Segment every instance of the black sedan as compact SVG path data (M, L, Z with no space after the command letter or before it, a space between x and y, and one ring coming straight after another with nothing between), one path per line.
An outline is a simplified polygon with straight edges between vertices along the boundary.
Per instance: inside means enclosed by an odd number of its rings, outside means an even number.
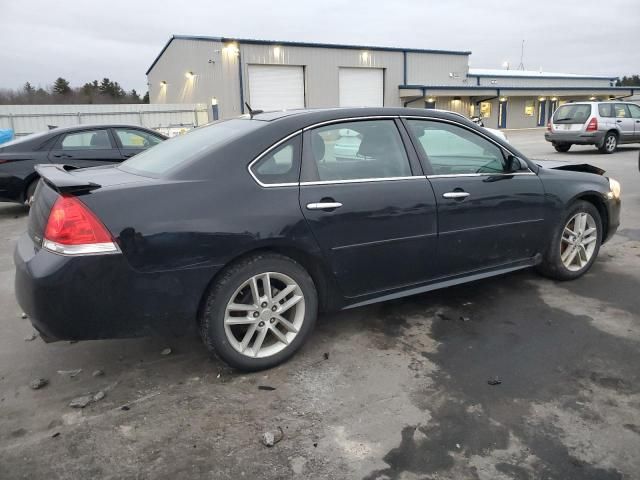
M430 110L366 108L266 113L211 124L164 143L119 165L77 170L61 165L39 165L40 182L29 218L28 232L20 238L15 251L17 299L45 340L129 337L155 332L181 334L196 328L209 350L239 369L256 370L271 367L289 358L311 334L318 312L349 308L415 294L530 267L558 280L576 279L590 269L602 243L612 236L619 224L620 184L589 165L558 164L546 169L471 122L456 115ZM358 143L356 154L345 158L333 151L344 136Z
M64 163L77 168L108 164L121 162L165 140L165 136L155 131L142 127L127 125L81 125L77 126L56 128L47 131L26 136L0 145L0 201L24 203L30 203L39 178L34 168L35 165L45 163Z

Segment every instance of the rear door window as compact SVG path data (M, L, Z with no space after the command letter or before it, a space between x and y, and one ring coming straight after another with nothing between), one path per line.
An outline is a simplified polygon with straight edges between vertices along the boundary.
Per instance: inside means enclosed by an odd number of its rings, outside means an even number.
M585 123L591 115L591 104L565 104L558 108L555 113L553 119L553 123L564 124L578 124Z
M364 121L337 123L314 129L310 133L310 140L312 161L308 163L311 170L305 174L307 180L333 181L377 179L412 176L412 173L406 151L394 120L366 120Z
M62 140L60 145L63 151L92 150L105 150L112 149L113 147L108 130L92 130L90 131L86 131L67 134Z
M616 118L630 118L630 114L629 110L625 104L615 104L614 109Z
M640 118L640 106L633 104L629 105L628 105L632 118Z
M149 148L163 141L159 138L146 132L135 129L123 129L117 128L115 132L123 148L134 149L144 149Z

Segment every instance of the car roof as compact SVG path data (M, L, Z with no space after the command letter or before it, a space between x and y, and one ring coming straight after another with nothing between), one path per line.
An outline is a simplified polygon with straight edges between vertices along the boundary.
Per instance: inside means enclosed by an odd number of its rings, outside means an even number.
M248 115L244 115L240 118L250 118L261 121L272 122L287 119L295 120L301 123L315 123L321 121L325 121L363 117L388 116L407 116L434 117L446 119L454 119L467 118L460 114L443 110L416 108L388 107L340 107L338 108L306 109L299 109L263 112L257 113L252 116Z

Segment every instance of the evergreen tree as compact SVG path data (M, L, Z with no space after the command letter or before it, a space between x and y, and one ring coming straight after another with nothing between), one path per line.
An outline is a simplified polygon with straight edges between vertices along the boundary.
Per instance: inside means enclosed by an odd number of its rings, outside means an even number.
M71 90L69 82L65 79L59 76L55 81L52 89L54 94L61 95L65 95L70 94Z

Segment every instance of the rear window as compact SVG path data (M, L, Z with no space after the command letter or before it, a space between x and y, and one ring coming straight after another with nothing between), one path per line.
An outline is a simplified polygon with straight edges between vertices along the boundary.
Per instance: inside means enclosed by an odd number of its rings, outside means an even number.
M554 123L559 123L576 124L585 123L591 115L591 104L567 104L559 107L554 114Z
M163 142L143 152L120 164L118 168L131 173L145 175L154 177L161 176L178 167L185 164L211 149L243 135L260 127L265 124L259 121L244 119L233 119L198 128L187 133Z

